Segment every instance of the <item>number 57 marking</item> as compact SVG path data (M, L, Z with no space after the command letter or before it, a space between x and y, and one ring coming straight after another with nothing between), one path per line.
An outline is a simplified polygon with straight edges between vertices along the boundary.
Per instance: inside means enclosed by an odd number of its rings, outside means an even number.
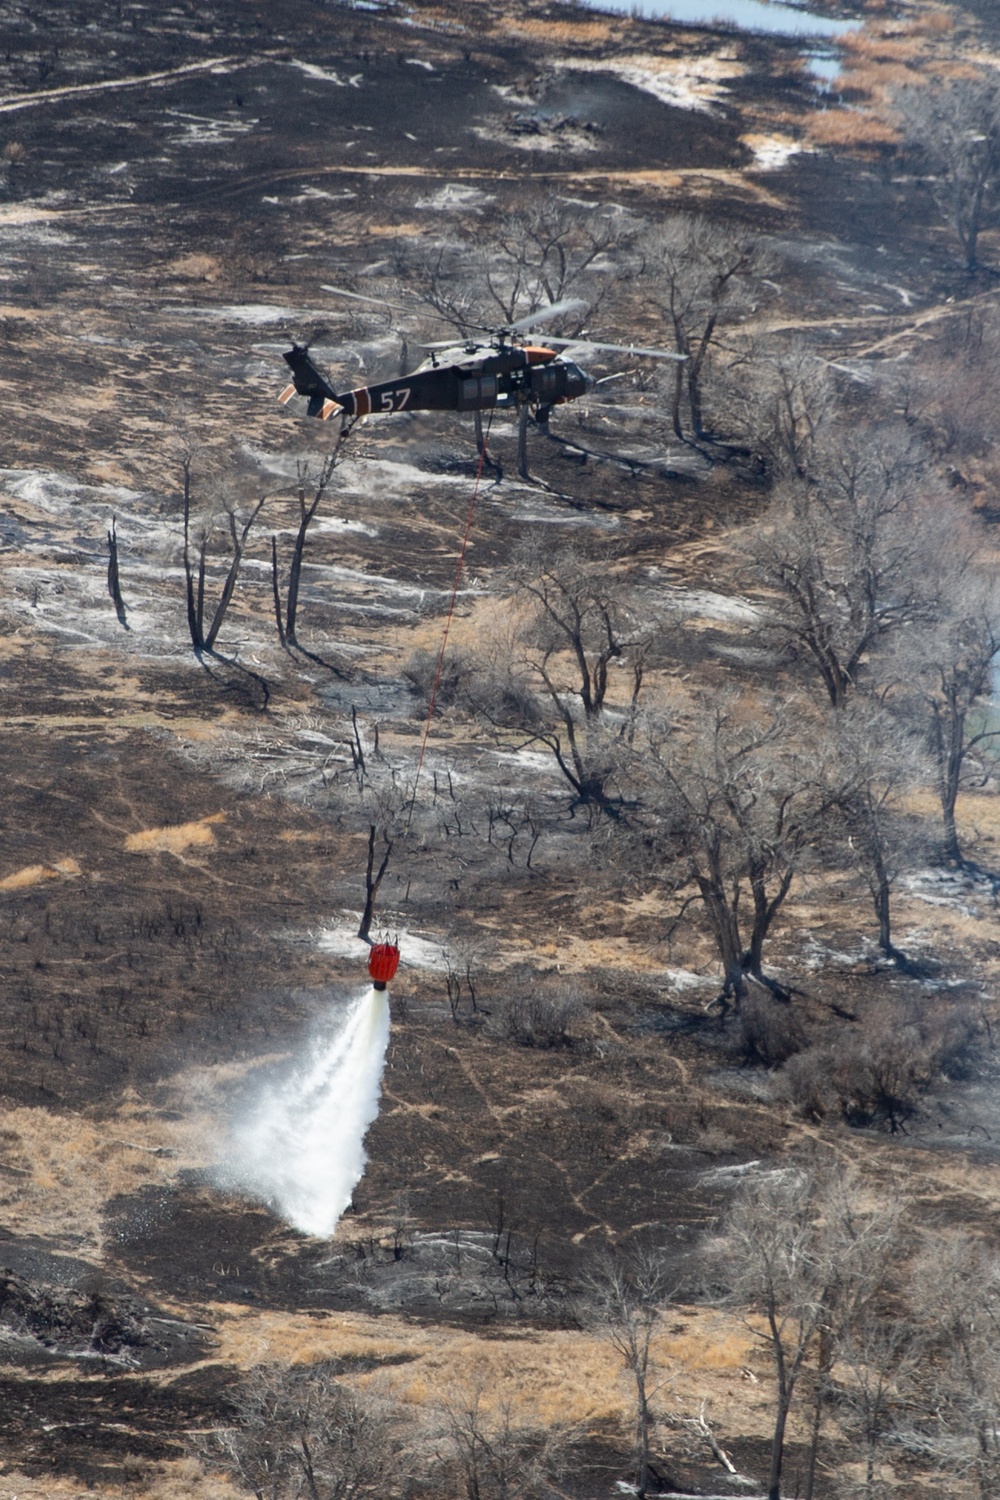
M407 405L411 392L411 387L404 387L397 390L383 392L381 398L381 407L383 411L392 412L402 411Z

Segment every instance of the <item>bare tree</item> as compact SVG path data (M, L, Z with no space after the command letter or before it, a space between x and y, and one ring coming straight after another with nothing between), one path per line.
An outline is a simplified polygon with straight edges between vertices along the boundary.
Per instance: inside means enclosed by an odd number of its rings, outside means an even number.
M898 1235L899 1204L868 1206L849 1173L814 1174L787 1169L748 1177L723 1221L720 1236L711 1250L712 1263L726 1280L728 1301L753 1313L749 1326L770 1351L775 1377L775 1415L768 1482L768 1500L780 1500L787 1421L811 1357L817 1360L819 1386L830 1377L836 1350L884 1284ZM819 1419L814 1411L814 1434L818 1444Z
M313 480L307 463L299 462L297 494L299 513L299 521L290 559L286 595L283 612L278 573L277 539L272 535L272 585L277 628L282 645L297 647L297 616L302 569L308 530L327 491L342 453L342 447L351 430L342 424L335 439L333 448L324 456L317 475ZM307 500L307 491L310 487L313 491L311 499Z
M475 1374L467 1387L443 1404L441 1432L436 1445L439 1466L455 1488L468 1500L556 1500L560 1492L552 1485L563 1467L569 1432L555 1425L526 1420L509 1397L498 1395L485 1373Z
M259 1500L295 1500L304 1494L311 1500L353 1500L364 1495L375 1495L398 1447L386 1415L378 1403L355 1392L338 1380L333 1365L323 1364L305 1367L258 1366L250 1373L234 1397L236 1422L217 1436L218 1464Z
M995 221L1000 183L1000 86L994 70L982 68L972 74L915 85L899 91L894 101L899 112L907 142L925 156L932 171L931 183L940 211L959 242L967 271L977 270L980 231Z
M818 805L814 773L781 710L765 716L736 698L699 706L700 729L689 738L652 732L652 743L642 759L647 782L639 825L670 870L679 858L682 883L693 885L713 935L723 970L722 999L743 1000L749 976L783 999L788 993L762 970L764 945L807 848Z
M633 729L643 679L645 634L630 604L627 591L611 570L612 560L596 565L569 551L547 561L533 551L522 553L507 575L508 595L483 646L466 656L460 697L506 744L512 733L524 736L524 744L542 744L548 749L573 795L572 806L616 814L622 804L613 784Z
M955 1479L972 1479L982 1500L995 1500L1000 1493L1000 1263L994 1251L980 1239L961 1232L933 1239L915 1266L910 1287L911 1307L928 1335L929 1346L921 1366L922 1408L915 1437Z
M486 228L480 251L483 281L495 310L506 323L571 297L581 302L564 331L573 337L612 293L637 236L636 222L615 205L588 206L546 195L513 214L504 213Z
M514 212L504 212L475 226L465 237L447 240L428 257L401 260L399 268L425 305L463 333L500 323L503 327L546 307L571 299L579 304L568 314L570 321L556 329L573 336L612 292L622 272L622 259L633 249L639 229L635 220L615 205L582 205L545 192Z
M899 1427L908 1386L912 1388L925 1343L915 1323L900 1312L887 1312L886 1307L870 1303L845 1331L835 1355L847 1378L840 1381L837 1392L838 1408L842 1422L861 1442L864 1461L864 1479L855 1491L862 1500L883 1500L890 1492L889 1486L883 1486L879 1477L880 1457L888 1440Z
M652 1401L656 1391L652 1366L652 1346L662 1313L675 1292L675 1281L668 1258L661 1248L639 1244L626 1251L607 1251L587 1278L588 1303L585 1312L586 1321L606 1339L618 1355L633 1386L635 1419L634 1442L637 1476L635 1493L643 1500L651 1480Z
M928 739L935 770L944 828L943 853L946 860L959 867L965 863L957 833L956 806L960 790L971 782L981 785L990 779L995 765L989 751L1000 733L981 703L991 693L994 664L1000 651L1000 573L976 555L983 542L978 538L964 558L957 542L952 555L954 580L943 602L943 616L920 631L902 638L894 668L906 691L917 698L927 717Z
M451 240L416 262L403 261L399 266L423 302L464 334L499 324L505 327L533 313L569 301L562 318L546 326L550 333L574 336L614 294L627 270L639 268L639 259L632 254L639 230L634 219L615 205L583 205L544 192L513 213L505 212L476 226L475 236ZM527 434L531 408L525 400L519 406L517 473L528 480ZM481 418L476 414L479 453L485 452Z
M388 868L395 842L389 822L369 823L367 857L365 879L365 900L357 937L368 940L374 919L376 902L381 885Z
M829 427L836 417L838 406L836 386L829 366L803 338L794 337L782 343L753 342L732 359L724 375L728 389L727 404L735 414L751 448L763 459L769 472L775 476L805 479L811 472L814 454L821 445Z
M399 766L392 764L378 748L377 743L366 754L357 719L354 715L353 780L367 842L364 882L365 898L357 936L367 941L375 919L377 900L395 848L408 830L414 812L416 788L405 776Z
M238 516L236 503L228 498L223 500L222 511L229 540L231 554L221 593L207 630L205 626L205 596L208 542L218 520L214 516L200 528L196 536L192 536L191 458L187 455L182 462L183 482L183 562L185 574L187 615L190 636L195 652L213 652L216 640L233 597L250 531L267 497L261 497L241 520ZM196 549L196 564L192 555Z
M817 673L834 708L843 707L872 651L893 631L932 617L938 606L939 560L947 553L952 515L948 505L928 488L921 470L927 458L905 432L866 428L830 432L822 453L813 453L812 478L787 483L765 519L752 528L747 538L751 577L766 590L766 624L785 649Z
M616 803L610 789L622 744L627 741L643 680L642 635L623 588L605 566L600 571L573 554L565 554L540 567L534 555L515 567L512 574L515 596L527 601L532 611L516 670L525 676L552 727L535 727L532 737L547 746L580 805L614 812ZM626 669L628 701L608 704L612 667Z
M707 358L720 328L747 315L760 293L765 258L759 237L747 230L712 222L701 216L674 215L647 233L643 242L646 259L645 274L651 286L651 299L669 327L673 349L685 358L672 371L671 420L677 438L685 437L684 405L686 400L691 432L698 441L708 436L704 422L703 384Z
M836 716L827 736L824 771L827 807L835 814L846 837L847 849L870 892L878 927L878 943L882 951L898 965L908 966L907 956L892 942L891 893L910 855L912 833L901 808L902 796L920 779L920 757L900 720L872 700L856 700L849 709Z

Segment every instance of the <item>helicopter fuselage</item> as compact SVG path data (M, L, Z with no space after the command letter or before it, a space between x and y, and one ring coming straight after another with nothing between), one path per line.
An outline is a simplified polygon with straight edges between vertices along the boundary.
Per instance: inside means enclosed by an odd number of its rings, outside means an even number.
M592 384L582 369L553 350L542 346L500 343L484 350L482 345L458 344L435 352L407 376L337 394L316 369L305 350L297 346L284 356L292 371L294 383L278 398L287 403L295 393L309 398L308 415L326 418L341 410L350 417L418 410L467 412L487 410L499 406L525 405L545 415L550 407L582 396Z

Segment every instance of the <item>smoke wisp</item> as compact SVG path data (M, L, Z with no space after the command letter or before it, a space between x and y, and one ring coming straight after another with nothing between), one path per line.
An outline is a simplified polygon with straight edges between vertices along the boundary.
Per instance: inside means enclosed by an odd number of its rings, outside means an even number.
M232 1129L224 1178L227 1185L238 1187L267 1202L284 1220L305 1233L326 1237L333 1231L363 1173L366 1160L363 1142L368 1127L378 1114L381 1080L389 1034L389 1007L386 993L368 989L352 1002L345 1013L340 1007L317 1027L300 1057L276 1080L271 1080L244 1103Z

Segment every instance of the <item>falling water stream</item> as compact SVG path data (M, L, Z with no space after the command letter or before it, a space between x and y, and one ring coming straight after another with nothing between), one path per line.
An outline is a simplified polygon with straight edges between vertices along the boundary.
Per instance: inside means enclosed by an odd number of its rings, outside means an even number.
M356 997L345 1011L340 1006L318 1025L299 1055L280 1075L264 1084L244 1102L233 1126L223 1180L265 1201L295 1228L316 1236L330 1236L348 1204L365 1167L364 1136L378 1112L382 1074L389 1035L389 1006L386 992L369 988Z

